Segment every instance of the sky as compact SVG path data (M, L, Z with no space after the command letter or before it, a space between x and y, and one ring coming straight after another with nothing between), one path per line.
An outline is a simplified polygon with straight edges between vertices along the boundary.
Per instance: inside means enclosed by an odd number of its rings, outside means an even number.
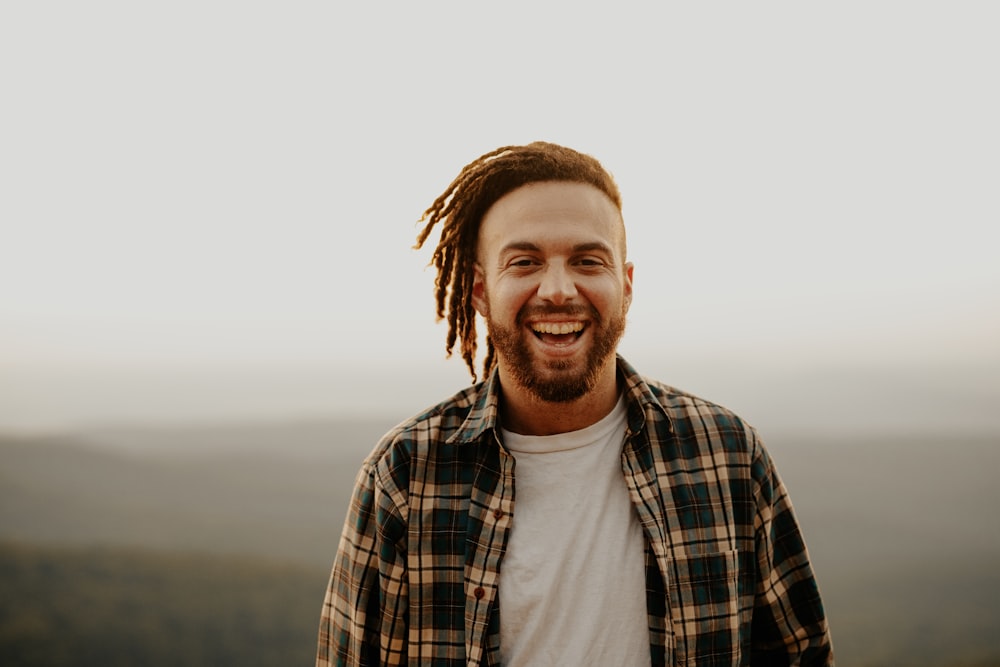
M1000 217L1000 44L994 35L1000 9L990 2L738 3L582 5L563 3L202 2L3 3L0 14L0 430L57 428L97 422L416 410L469 382L461 361L444 359L445 325L434 322L430 249L413 250L420 215L468 161L499 146L547 139L594 155L614 174L622 190L636 293L621 351L644 372L697 391L718 392L767 414L767 393L802 394L788 378L814 378L814 409L876 376L888 392L933 387L937 398L971 395L952 419L975 417L994 427L1000 363L1000 269L996 252Z

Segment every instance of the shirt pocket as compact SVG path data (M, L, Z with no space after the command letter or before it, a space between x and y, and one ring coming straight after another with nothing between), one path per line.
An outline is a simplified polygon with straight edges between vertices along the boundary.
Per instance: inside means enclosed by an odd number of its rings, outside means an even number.
M675 664L687 666L714 667L740 664L739 600L738 595L738 551L733 551L678 557L668 561L670 581L668 587L670 621L674 636Z

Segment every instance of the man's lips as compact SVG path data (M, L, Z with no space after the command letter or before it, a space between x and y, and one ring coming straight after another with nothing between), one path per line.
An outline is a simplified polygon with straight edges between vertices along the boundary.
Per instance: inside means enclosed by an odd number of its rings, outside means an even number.
M581 322L536 322L529 325L536 334L557 334L559 335L580 333L583 329L585 325Z
M584 322L537 322L529 324L529 328L536 339L546 345L561 348L568 348L578 342L586 328Z
M594 309L578 304L573 304L568 306L556 307L528 307L521 312L519 318L523 324L534 336L537 340L548 345L558 347L569 347L581 339L596 315Z

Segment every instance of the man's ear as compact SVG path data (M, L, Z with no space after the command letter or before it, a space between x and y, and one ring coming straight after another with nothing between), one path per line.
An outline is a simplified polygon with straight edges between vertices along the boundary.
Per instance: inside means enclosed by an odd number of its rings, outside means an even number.
M481 316L486 317L488 311L485 293L485 276L483 271L479 264L474 264L474 277L472 291L472 303L475 309Z
M624 286L624 290L626 305L626 311L630 306L632 301L633 289L633 276L634 266L631 262L625 263Z

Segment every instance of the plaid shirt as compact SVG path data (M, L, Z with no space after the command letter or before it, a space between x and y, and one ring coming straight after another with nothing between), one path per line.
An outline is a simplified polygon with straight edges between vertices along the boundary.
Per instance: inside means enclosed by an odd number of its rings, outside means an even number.
M832 665L832 648L818 589L788 496L755 431L726 409L640 376L620 357L619 370L625 382L628 423L620 464L645 536L648 622L652 665ZM317 665L499 665L499 587L504 553L515 518L514 458L501 446L498 423L499 382L495 373L487 380L393 429L382 439L360 469L322 611Z

